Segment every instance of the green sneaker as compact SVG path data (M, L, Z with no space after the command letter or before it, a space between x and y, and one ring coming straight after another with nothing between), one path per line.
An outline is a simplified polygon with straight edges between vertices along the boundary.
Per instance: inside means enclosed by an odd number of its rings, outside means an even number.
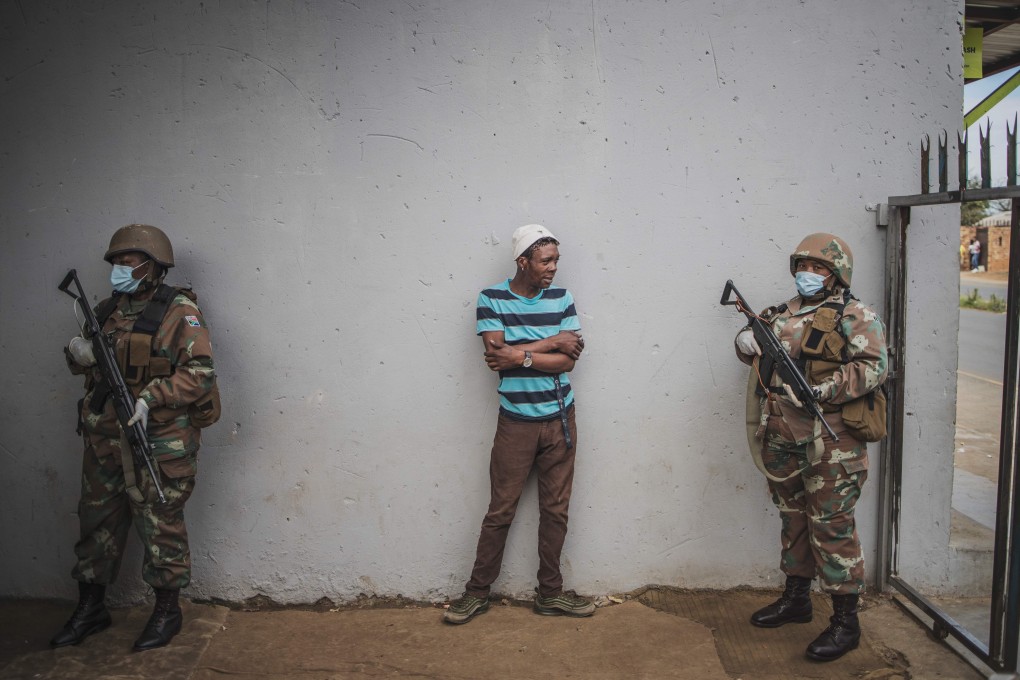
M451 602L448 608L444 613L443 618L444 621L451 624L462 624L466 623L474 617L489 610L489 602L488 598L478 598L465 593L460 598Z
M594 602L571 593L563 592L555 596L547 597L537 595L534 601L534 611L539 614L546 615L565 615L575 617L585 617L593 615L595 608Z

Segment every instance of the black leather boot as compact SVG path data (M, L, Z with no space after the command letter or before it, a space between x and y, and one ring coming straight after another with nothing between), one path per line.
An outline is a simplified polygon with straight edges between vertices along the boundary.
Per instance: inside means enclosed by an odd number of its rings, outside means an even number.
M781 597L776 601L752 614L750 621L754 626L769 628L779 627L787 623L806 623L812 621L812 605L810 597L811 584L813 579L799 576L787 576L785 589Z
M177 633L181 630L183 618L178 602L179 589L155 589L156 601L153 612L141 634L134 644L133 650L142 651L162 647L168 644Z
M79 601L77 607L63 627L50 641L51 646L55 648L79 644L88 636L101 631L110 626L112 621L109 613L104 604L106 586L101 584L79 582Z
M817 661L831 661L839 658L849 651L858 647L861 633L858 617L858 594L833 594L832 598L834 614L830 618L830 625L807 647L806 656L810 659Z

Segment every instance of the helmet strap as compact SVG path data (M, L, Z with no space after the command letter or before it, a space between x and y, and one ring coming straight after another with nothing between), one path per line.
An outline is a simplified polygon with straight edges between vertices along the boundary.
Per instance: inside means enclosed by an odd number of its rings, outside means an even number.
M161 265L153 259L149 258L149 262L152 266L141 281L136 292L142 292L154 289L160 285L167 272L166 268Z
M829 275L833 278L831 284L826 284L823 290L826 297L829 297L836 294L837 290L845 287L838 277L833 273Z

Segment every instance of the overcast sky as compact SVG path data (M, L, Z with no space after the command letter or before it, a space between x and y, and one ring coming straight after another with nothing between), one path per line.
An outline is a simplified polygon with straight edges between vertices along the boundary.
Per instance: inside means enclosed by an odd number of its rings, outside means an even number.
M1003 186L1006 182L1006 122L1012 129L1014 118L1020 111L1020 88L1017 88L998 104L984 117L969 129L968 150L968 171L971 177L980 177L980 162L978 124L984 130L991 121L991 165L993 186ZM964 113L970 110L1005 81L1009 79L1019 69L1012 69L966 85L964 92ZM933 161L932 180L937 182L937 166L934 162L937 157L937 141L932 133L932 157ZM949 132L952 149L955 143L954 132ZM951 149L950 169L956 164ZM950 176L951 189L955 179L951 171Z

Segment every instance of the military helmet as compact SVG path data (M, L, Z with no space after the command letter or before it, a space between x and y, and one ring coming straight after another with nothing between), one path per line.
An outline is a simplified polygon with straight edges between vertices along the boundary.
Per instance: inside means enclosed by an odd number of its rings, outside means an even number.
M130 252L142 252L162 266L169 268L174 266L174 260L171 242L164 232L155 226L140 224L132 224L120 228L116 231L111 239L109 247L104 257L106 261L111 262L113 257L121 253Z
M809 259L817 261L827 266L844 286L849 287L851 283L853 268L853 254L846 242L841 238L829 233L814 233L805 237L790 256L790 272L795 275L798 259Z

